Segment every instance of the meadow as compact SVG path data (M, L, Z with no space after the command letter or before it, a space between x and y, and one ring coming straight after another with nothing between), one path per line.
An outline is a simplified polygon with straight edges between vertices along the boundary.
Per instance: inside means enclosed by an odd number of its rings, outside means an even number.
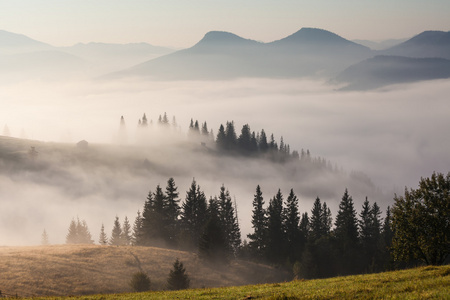
M88 299L92 300L133 299L450 299L450 265L437 267L433 266L423 267L413 269L365 275L348 276L314 280L295 280L290 282L232 287L196 289L177 291L166 291L126 294L104 295L58 298L52 297L35 299Z

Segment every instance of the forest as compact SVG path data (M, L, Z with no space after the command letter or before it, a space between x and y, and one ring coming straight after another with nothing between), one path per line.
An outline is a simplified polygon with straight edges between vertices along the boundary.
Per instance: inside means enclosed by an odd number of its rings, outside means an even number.
M113 245L158 246L197 252L200 259L217 264L226 264L233 259L243 259L272 264L290 270L296 278L321 278L341 275L377 272L417 265L422 261L427 264L448 264L448 232L450 172L446 177L442 174L433 174L431 179L423 179L420 184L422 188L405 193L406 200L401 196L395 198L393 210L388 207L384 219L378 204L366 199L358 214L349 191L345 189L334 221L329 207L317 197L310 212L300 213L296 193L291 189L286 198L280 190L266 204L261 187L257 185L254 196L251 220L253 231L242 242L237 208L225 186L220 187L218 195L207 197L194 179L182 203L174 178L168 179L165 191L158 185L155 190L149 192L143 206L142 213L138 211L132 228L127 217L121 225L117 216L109 240L102 227L98 243ZM94 242L84 221L72 220L66 240L68 244ZM405 242L405 236L413 229L406 219L415 214L420 220L429 219L419 228L415 228L415 238L432 239L434 245L427 245L427 249L421 249L423 245ZM444 195L430 196L412 198L415 193L432 193L432 189L443 191ZM433 211L440 212L439 216L430 216L427 200L433 202ZM416 200L416 206L406 211L401 207ZM427 232L431 229L441 232L431 236ZM441 226L435 227L439 221Z

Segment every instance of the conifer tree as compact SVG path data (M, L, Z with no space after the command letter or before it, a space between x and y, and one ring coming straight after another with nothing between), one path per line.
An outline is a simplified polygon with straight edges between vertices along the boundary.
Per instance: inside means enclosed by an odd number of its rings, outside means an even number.
M180 262L177 257L173 265L173 269L170 272L167 281L169 290L175 290L188 289L190 284L190 280L185 268L182 262Z
M155 228L153 223L154 213L153 215L154 208L154 204L153 193L149 190L144 206L142 214L140 233L138 245L146 246L150 245L151 241L155 236L155 232L156 228Z
M101 229L99 237L99 244L102 245L107 245L108 243L108 239L104 229L104 224L102 223Z
M127 217L126 215L122 226L122 237L121 235L123 245L131 245L132 235L131 230L131 226Z
M45 245L49 245L50 244L49 241L48 235L45 229L44 230L41 237L41 244L45 246Z
M251 141L252 137L249 125L245 124L242 128L241 133L237 141L238 148L240 152L247 155L251 153L252 149L252 145Z
M264 208L264 201L262 193L259 184L256 188L256 191L252 205L253 205L252 217L251 224L252 222L253 233L247 235L250 241L249 246L252 251L256 256L261 257L264 252L266 247L267 221L266 212Z
M298 208L298 199L292 188L288 197L286 201L286 208L284 209L283 220L283 224L284 230L286 234L286 240L287 254L290 261L292 263L297 260L300 253L300 237L301 237L299 225L300 219Z
M166 206L165 210L167 218L166 231L166 238L172 246L176 241L176 237L178 229L178 219L180 212L180 208L179 204L180 200L179 198L179 194L177 190L178 189L173 178L168 178L165 194L166 196Z
M216 144L218 149L221 150L225 150L226 148L226 140L225 129L223 125L221 124L219 128L218 135L217 133Z
M185 235L187 238L187 246L191 248L197 246L203 231L206 220L207 210L207 206L205 194L200 190L200 186L197 185L195 179L194 179L189 190L187 191L185 200L182 206L181 221Z
M352 274L357 272L359 265L358 224L352 198L348 193L347 188L339 205L339 209L336 217L334 234L335 236L340 256L339 262L340 264L340 271L344 274Z
M209 209L208 219L205 225L202 233L199 239L198 244L198 254L200 258L206 261L214 263L224 263L228 262L229 254L226 236L224 231L220 223L219 216L220 212L216 211L219 207L218 203L216 203L215 199L211 199L209 203L213 205Z
M117 216L116 216L109 243L111 245L120 246L118 245L123 245L122 233L122 229L119 221L119 217Z
M132 245L136 246L137 245L141 245L142 243L142 217L140 212L138 209L137 215L135 219L135 221L133 225L133 230L131 240Z
M266 153L268 151L269 147L267 140L267 137L265 132L264 129L262 129L259 138L259 144L258 142L259 149L261 153Z
M225 135L225 139L226 143L225 144L225 148L228 150L234 150L236 149L237 141L237 137L233 121L226 123Z
M79 242L78 232L77 228L77 224L73 218L69 226L68 233L66 236L66 243L69 244L78 244Z
M221 185L220 191L218 199L219 211L219 221L224 233L227 246L227 250L230 255L236 255L237 252L241 243L240 231L230 195L228 190L225 189L224 185Z
M311 241L315 241L319 239L325 235L325 232L323 220L323 209L320 198L316 196L316 199L313 205L313 208L311 212L311 216L309 222L310 232L309 236L310 236Z
M284 255L285 245L285 237L283 227L283 195L279 189L276 195L270 200L268 210L267 242L267 257L270 261L275 262L280 262Z

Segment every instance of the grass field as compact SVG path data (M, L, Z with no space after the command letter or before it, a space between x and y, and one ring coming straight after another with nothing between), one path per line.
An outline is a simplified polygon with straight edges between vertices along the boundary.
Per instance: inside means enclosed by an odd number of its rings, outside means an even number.
M118 293L132 292L129 282L133 273L139 271L139 265L150 277L152 290L165 290L168 275L176 258L183 262L190 277L192 288L231 286L281 281L288 278L286 274L268 266L242 261L236 261L225 267L211 266L200 261L194 253L153 247L141 247L81 245L54 245L50 246L18 247L0 247L0 290L5 294L17 295L22 297L39 296L55 296Z
M327 279L302 281L298 280L291 282L233 287L205 289L198 289L170 292L152 292L132 294L99 295L75 297L69 299L84 299L88 300L133 299L450 299L450 266L435 267L431 266L413 269L375 274L331 278ZM44 298L48 299L63 299L61 298Z

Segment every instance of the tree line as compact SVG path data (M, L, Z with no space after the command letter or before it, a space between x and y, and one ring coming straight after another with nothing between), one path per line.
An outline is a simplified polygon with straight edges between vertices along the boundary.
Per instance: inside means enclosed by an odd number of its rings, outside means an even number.
M227 121L225 125L221 124L215 137L213 130L209 129L206 121L202 123L191 118L187 135L190 141L199 142L205 146L210 146L222 155L236 155L265 158L274 162L285 163L299 160L304 163L308 163L320 168L327 168L331 170L335 170L331 163L320 157L312 157L309 149L293 150L289 144L285 142L283 136L277 142L273 134L267 135L264 129L259 132L252 131L249 124L243 125L239 134L236 129L234 121ZM180 129L174 115L171 122L165 112L163 115L159 115L156 125L160 128L171 128L176 132ZM137 128L141 131L155 124L152 120L149 121L145 113L138 121ZM125 129L125 121L122 115L120 122L120 129Z
M132 229L126 217L122 227L116 216L110 240L106 238L103 225L98 243L114 245L158 246L197 251L200 258L219 263L226 263L235 257L269 263L292 269L295 275L302 278L316 278L381 271L403 266L398 261L417 263L421 260L428 264L440 264L449 262L450 173L445 177L441 174L433 174L432 179L422 179L420 190L405 190L405 197L396 196L392 210L388 207L383 219L381 210L376 202L372 203L366 198L358 215L352 197L346 188L340 202L334 222L329 206L317 197L310 212L300 213L298 197L291 188L286 199L280 189L266 204L261 187L257 185L253 200L251 221L253 232L247 235L248 240L242 242L236 209L228 190L222 185L217 196L211 196L208 200L194 178L182 204L174 179L170 177L164 191L158 184L155 190L148 193L142 212L138 211ZM85 222L72 220L66 242L93 243Z

